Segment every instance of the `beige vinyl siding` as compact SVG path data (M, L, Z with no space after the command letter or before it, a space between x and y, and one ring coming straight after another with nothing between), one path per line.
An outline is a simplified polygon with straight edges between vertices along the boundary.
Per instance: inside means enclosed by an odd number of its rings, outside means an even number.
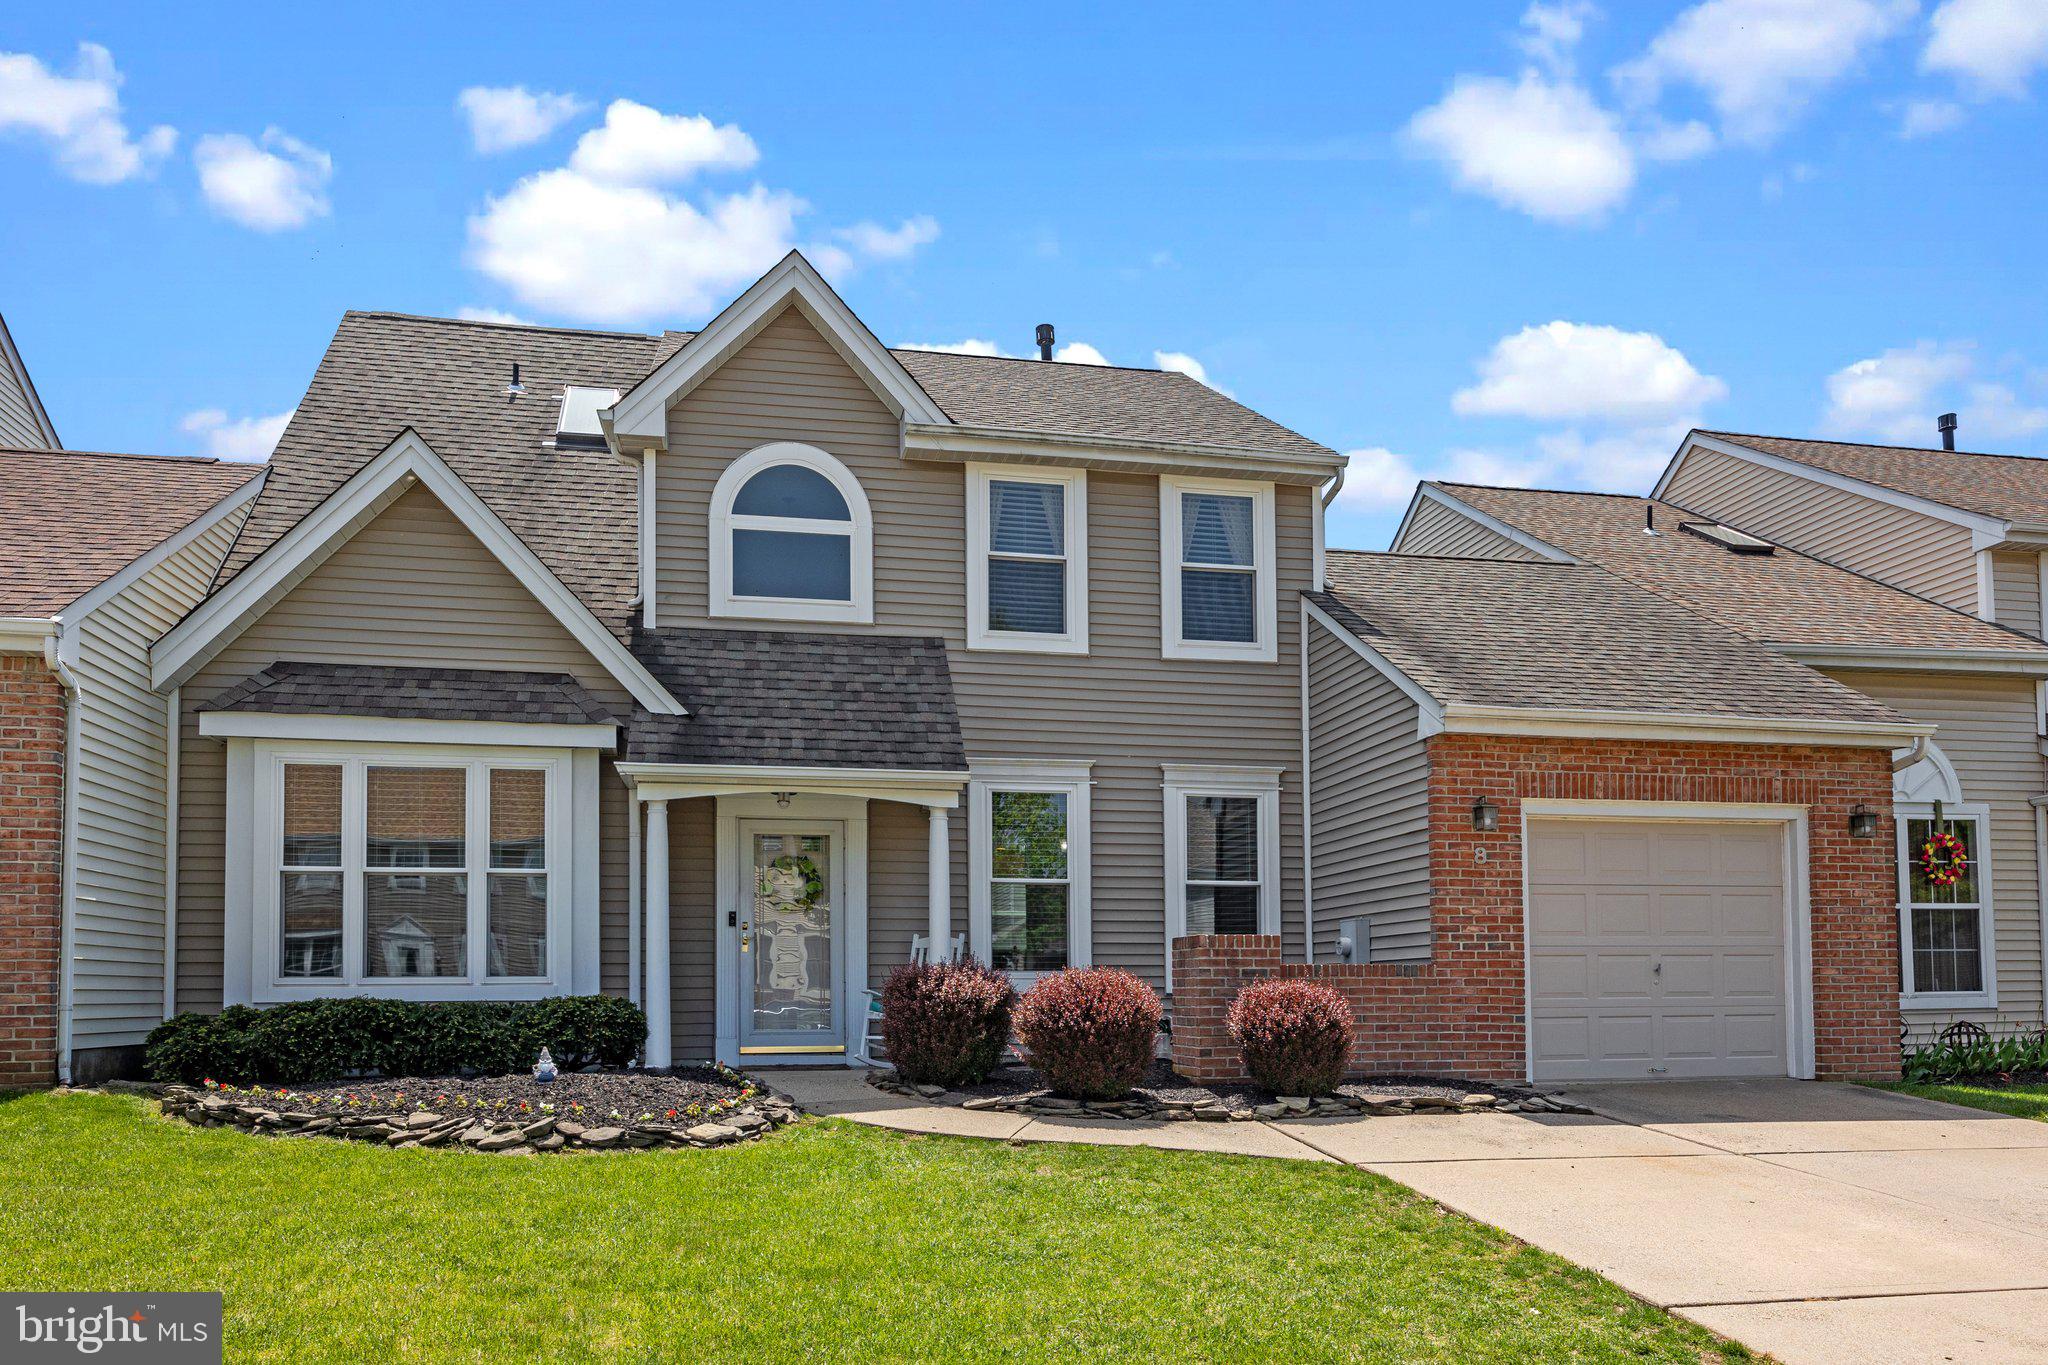
M1998 623L2037 637L2043 636L2041 589L2041 553L2036 551L2014 551L2001 550L1992 552L1992 558L1995 618Z
M1398 553L1525 561L1541 561L1544 557L1455 509L1433 499L1424 499L1417 504L1413 516L1407 523L1392 550Z
M246 502L93 611L78 624L78 736L73 925L73 1049L139 1046L163 1016L167 826L166 793L169 728L166 699L151 688L150 644L203 597L247 510Z
M946 639L968 757L1090 760L1093 767L1093 957L1164 985L1164 762L1282 767L1283 924L1289 957L1302 955L1297 594L1310 586L1314 490L1285 484L1276 488L1279 643L1275 664L1182 661L1161 659L1159 483L1151 475L1088 473L1091 654L1085 657L966 650L965 475L960 466L901 459L896 420L807 320L794 310L783 313L669 412L670 452L660 458L657 495L659 624L664 627L711 624L932 635ZM713 486L731 460L775 439L812 443L842 461L860 481L874 512L874 627L709 619L706 525ZM955 932L966 928L964 807L954 818ZM873 963L904 960L910 931L906 922L870 936ZM903 872L903 896L924 883L922 842L918 843L915 873Z
M671 1056L677 1061L710 1059L715 1053L716 997L716 801L710 797L669 802L670 892Z
M0 446L34 449L43 449L49 444L19 374L7 360L4 350L0 350Z
M401 497L267 611L185 685L181 779L184 796L180 827L178 992L181 1008L216 1009L221 1000L225 771L225 743L198 735L197 704L277 660L566 672L623 713L631 700L590 655L429 491L417 488ZM603 874L602 938L623 946L625 876L621 852L616 870ZM625 842L627 827L612 818L625 804L613 795L600 809L601 839ZM617 782L606 764L605 789Z
M1979 607L1975 556L1969 529L1879 500L1695 446L1683 461L1664 493L1667 501L1974 615Z
M1914 720L1938 724L1935 742L1954 766L1966 801L1986 803L1991 809L1989 839L1992 876L1998 1005L1995 1011L1911 1012L1907 1020L1918 1031L1934 1030L1957 1018L1971 1018L2002 1031L2042 1025L2042 971L2039 873L2032 798L2043 791L2043 763L2036 744L2034 683L2024 678L1840 671L1832 675Z
M1317 959L1333 958L1340 921L1361 916L1371 920L1370 961L1425 962L1431 952L1427 750L1418 733L1418 705L1333 633L1311 621L1308 643L1314 917Z

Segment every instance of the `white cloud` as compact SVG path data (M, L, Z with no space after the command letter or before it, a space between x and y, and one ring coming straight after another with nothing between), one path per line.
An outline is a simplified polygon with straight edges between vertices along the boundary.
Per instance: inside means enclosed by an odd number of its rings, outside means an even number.
M458 312L457 316L464 320L508 325L525 326L533 325L529 319L505 310L479 306L464 306Z
M1528 7L1521 19L1522 32L1516 43L1528 56L1555 72L1570 71L1576 48L1582 39L1587 21L1597 15L1597 8L1588 0L1555 0L1551 3L1539 0Z
M473 86L460 91L456 105L467 121L475 150L486 155L538 143L563 123L585 112L591 106L572 94L530 91L523 86L502 87Z
M1717 377L1701 374L1685 356L1653 333L1623 331L1614 327L1557 320L1503 337L1478 364L1480 382L1453 395L1452 407L1459 415L1520 417L1543 421L1597 420L1619 424L1667 421L1727 395L1726 384Z
M1693 159L1713 151L1719 142L1710 127L1697 119L1675 124L1652 118L1638 136L1638 146L1641 154L1647 161L1674 162Z
M958 342L946 343L915 343L909 342L897 343L897 349L901 349L989 357L1003 357L1007 355L994 341L977 338L968 338Z
M1955 129L1965 121L1966 112L1961 105L1951 101L1932 99L1915 99L1906 105L1901 117L1900 136L1911 139L1935 135Z
M1612 74L1623 91L1639 108L1654 104L1670 85L1697 87L1719 115L1723 133L1733 141L1755 144L1769 142L1822 91L1849 73L1871 47L1888 36L1915 13L1918 0L1706 0L1683 13L1655 37L1641 56L1616 68Z
M192 152L203 194L218 213L236 223L262 232L296 228L331 211L325 190L333 171L329 155L271 127L263 133L260 143L240 134L217 134L200 137Z
M834 230L833 236L846 244L858 255L871 260L899 260L908 258L920 247L936 240L940 234L938 222L927 214L906 219L893 230L871 222L857 223L849 227Z
M81 42L71 72L60 76L30 54L0 52L0 134L20 134L46 145L60 168L73 179L94 184L114 184L140 175L170 152L178 136L172 127L158 126L135 138L123 121L118 91L124 80L107 47Z
M1230 391L1212 381L1204 365L1192 355L1183 352L1154 350L1153 355L1155 365L1162 370L1183 374L1226 396L1230 396Z
M1948 0L1931 16L1929 40L1921 58L1922 69L1950 74L1976 95L2022 97L2032 72L2048 64L2048 5L2039 0Z
M1974 436L2005 440L2034 436L2048 429L2048 407L2030 405L2022 400L2007 386L1994 383L1977 383L1969 386L1965 399L1958 410Z
M1625 200L1635 179L1634 158L1613 115L1598 105L1584 89L1567 81L1553 81L1530 69L1517 80L1461 75L1440 102L1415 114L1402 133L1408 148L1446 164L1458 185L1542 220L1561 222L1595 221Z
M1102 366L1108 366L1112 363L1095 347L1089 343L1076 341L1063 344L1054 353L1053 360L1059 363L1080 364Z
M630 100L618 99L607 107L603 126L582 134L570 158L569 168L585 178L618 185L647 186L683 182L702 171L743 170L754 166L760 157L753 139L735 125L716 125L701 115L668 115Z
M1968 344L1923 340L1908 348L1896 348L1846 366L1826 379L1828 405L1822 421L1827 429L1836 433L1871 436L1917 445L1929 445L1936 432L1935 419L1940 407L1935 394L1964 380L1974 369L1974 353Z
M1412 460L1383 447L1371 447L1344 452L1348 462L1344 483L1337 497L1337 507L1350 510L1377 511L1404 506L1411 498L1420 475Z
M294 414L295 410L267 416L230 419L225 411L216 408L194 411L181 420L180 430L200 438L204 453L220 459L243 462L260 462L267 460Z
M1693 424L1688 420L1588 435L1575 428L1539 435L1535 445L1551 478L1556 482L1606 491L1628 491L1651 487Z

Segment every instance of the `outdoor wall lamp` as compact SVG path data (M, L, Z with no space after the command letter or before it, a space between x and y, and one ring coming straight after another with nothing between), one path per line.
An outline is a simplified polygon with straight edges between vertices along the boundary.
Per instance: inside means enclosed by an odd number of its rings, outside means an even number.
M1877 832L1878 820L1877 814L1860 801L1849 815L1849 832L1853 838L1862 839L1874 838Z
M1482 796L1475 800L1471 808L1472 823L1475 830L1482 832L1496 832L1499 827L1499 806Z

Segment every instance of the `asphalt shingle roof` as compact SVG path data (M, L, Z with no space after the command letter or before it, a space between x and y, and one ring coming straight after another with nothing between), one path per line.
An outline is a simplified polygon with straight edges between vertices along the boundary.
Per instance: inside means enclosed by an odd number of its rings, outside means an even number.
M1682 530L1683 524L1714 520L1669 503L1605 494L1518 489L1447 483L1440 485L1452 497L1577 557L1605 568L1751 639L1778 644L1879 648L1990 649L2042 653L2042 642L1781 546L1768 555L1741 555ZM1653 509L1659 535L1644 535L1645 507Z
M207 459L73 451L0 449L0 616L46 617L53 615L185 527L263 471L263 466Z
M1900 721L1900 717L1878 702L1596 566L1333 551L1328 554L1329 591L1313 599L1437 699L1470 705L1708 715L1766 720Z
M1701 434L1955 508L2023 523L2048 523L2048 459L2002 454L1863 444L1702 430Z
M611 710L568 675L530 672L278 661L200 705L201 710L453 720L478 720L575 725L613 723Z
M962 771L967 767L943 639L937 638L717 629L663 629L635 635L633 650L690 713L682 718L637 713L629 726L625 757L633 761L703 764L740 764Z

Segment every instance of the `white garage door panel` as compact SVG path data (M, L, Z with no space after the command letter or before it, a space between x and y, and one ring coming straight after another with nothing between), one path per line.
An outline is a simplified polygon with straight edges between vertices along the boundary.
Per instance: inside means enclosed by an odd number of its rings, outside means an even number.
M1783 826L1671 822L1537 821L1530 826L1531 1040L1536 1076L1546 1080L1786 1074L1785 1056Z

